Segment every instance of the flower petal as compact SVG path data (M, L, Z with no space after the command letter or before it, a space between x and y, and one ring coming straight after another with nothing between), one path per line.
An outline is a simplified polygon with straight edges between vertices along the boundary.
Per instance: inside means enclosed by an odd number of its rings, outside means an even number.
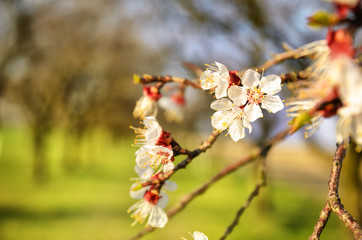
M214 128L219 130L220 131L227 129L234 118L235 116L229 112L225 111L218 111L213 114L211 123Z
M229 128L229 133L233 141L236 142L245 137L245 130L241 119L238 119L233 121Z
M144 187L139 190L134 191L130 190L130 197L134 199L142 199L146 191L147 191L151 188L149 187ZM131 185L131 189L132 189L139 185L139 183L135 183Z
M284 107L284 105L282 101L279 96L275 95L274 96L270 95L265 95L262 101L261 106L262 108L266 109L270 112L275 113L283 109Z
M157 203L157 206L161 208L165 208L169 200L169 198L167 194L163 191L160 192L160 197Z
M201 88L205 90L207 90L216 87L218 82L221 77L219 73L211 70L207 70L205 71L204 71L200 78Z
M177 184L174 182L170 181L166 180L168 181L165 181L163 188L165 190L169 191L173 191L177 189Z
M245 88L238 86L233 85L233 86L230 87L228 91L228 97L238 106L242 106L246 103L247 99L247 92Z
M274 74L272 74L265 77L262 77L261 82L261 91L270 95L273 95L281 90L281 81L280 77Z
M166 224L168 222L168 218L167 215L162 208L155 206L152 210L150 214L150 216L146 226L150 226L159 228L163 228Z
M195 240L208 240L208 238L205 234L201 232L195 231L192 235L192 236L194 239Z
M225 79L226 80L230 79L229 78L229 72L225 65L218 62L215 62L215 64L218 68L219 69L221 78Z
M212 102L210 106L211 108L212 109L218 111L224 111L228 110L232 108L233 104L230 100L226 98L221 98L223 99L216 100Z
M229 82L228 81L224 79L220 79L215 90L215 96L218 100L219 99L223 97L226 97L227 95L227 91L229 84Z
M260 76L261 75L257 72L251 69L248 69L243 76L241 80L243 86L247 89L251 89L257 83L255 82L259 82Z
M154 171L151 167L147 166L145 168L141 167L140 167L137 165L135 165L134 169L135 171L141 179L146 180L150 179L154 173Z
M253 122L257 119L263 117L263 115L260 106L255 104L248 104L244 109L245 114L248 121Z

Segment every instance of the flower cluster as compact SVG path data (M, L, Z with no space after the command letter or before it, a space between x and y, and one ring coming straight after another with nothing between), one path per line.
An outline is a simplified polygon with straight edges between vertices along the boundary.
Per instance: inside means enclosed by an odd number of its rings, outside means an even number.
M279 76L275 75L264 76L253 70L248 69L241 79L234 70L229 72L223 64L216 62L215 65L204 71L201 77L201 87L206 90L215 89L215 97L218 99L211 103L211 108L216 111L212 117L212 126L220 131L228 129L228 133L235 142L245 137L245 127L251 134L252 128L250 123L264 116L263 115L261 108L268 110L270 112L275 113L283 109L284 105L280 97L276 95L281 89L281 80Z
M337 143L348 142L350 134L359 147L362 147L362 121L360 120L362 116L362 101L361 96L362 88L362 84L361 80L362 74L360 67L355 63L353 58L356 51L353 46L353 40L350 34L346 30L342 29L334 30L330 29L327 34L326 40L315 42L319 44L309 44L300 48L302 54L309 54L314 58L310 67L311 71L310 81L305 83L304 88L298 88L296 92L296 97L290 100L287 104L291 106L288 110L290 116L294 117L293 123L295 132L303 124L308 121L309 125L305 128L311 132L306 133L306 137L310 136L319 126L323 118L338 115L339 117L337 125Z
M163 182L159 181L159 175L161 171L166 172L171 170L174 168L173 161L174 159L172 150L170 133L163 131L157 120L152 116L148 116L143 119L144 128L133 128L136 134L138 134L135 141L135 145L141 145L140 149L136 151L136 163L135 170L139 177L135 179L137 181L131 187L130 195L133 198L141 200L129 208L128 213L134 212L130 216L135 219L133 225L138 222L143 223L148 216L148 220L146 226L158 227L160 228L164 227L168 220L167 216L163 209L167 203L169 197L160 189L167 190L173 190L177 187L174 183L167 181ZM150 182L155 182L158 184L147 184Z

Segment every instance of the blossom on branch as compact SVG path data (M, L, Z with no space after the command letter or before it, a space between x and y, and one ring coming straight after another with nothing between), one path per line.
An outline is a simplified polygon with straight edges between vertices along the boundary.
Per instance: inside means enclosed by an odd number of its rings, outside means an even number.
M136 220L132 223L132 227L138 222L142 224L148 216L148 220L146 226L150 226L159 228L163 228L166 224L168 220L167 214L165 213L163 209L167 202L160 200L165 197L160 195L158 191L153 189L145 192L142 200L133 205L128 209L128 213L134 212L130 216Z
M174 168L174 164L172 162L174 161L173 152L172 150L166 147L155 145L156 146L147 145L143 147L142 147L137 151L136 152L136 163L139 167L143 167L149 166L154 169L157 173L161 171L166 172L171 170Z
M250 113L248 116L248 112L252 112L250 106L243 108L230 100L226 98L221 98L223 99L216 100L212 102L210 107L216 111L212 117L212 126L220 131L220 132L228 129L228 133L235 142L245 137L245 128L249 128L249 133L251 133L252 129L250 122L252 120L256 120L253 118L249 119L250 116L253 117Z
M263 116L261 110L262 107L270 112L275 113L283 109L284 107L283 103L279 96L275 95L277 93L281 90L281 80L279 76L273 74L265 77L254 70L248 69L243 76L241 80L242 86L237 86L235 85L231 86L228 92L228 97L238 104L239 106L244 104L251 105L252 112L248 113L254 116L250 118L256 119Z
M153 115L157 116L157 102L161 97L161 95L158 88L153 86L143 86L143 95L136 103L136 105L133 112L133 117L143 119L147 116Z
M171 141L170 133L163 131L156 118L152 116L149 116L144 118L143 122L144 126L144 128L137 128L131 127L137 135L135 141L135 145L139 145L143 146L148 145L154 146L152 145L159 145L163 146L168 147Z
M204 71L200 78L201 84L202 89L208 90L216 88L215 89L215 96L218 100L219 99L223 97L226 97L227 93L227 90L229 86L230 75L228 70L225 65L221 64L222 63L215 62L215 65L209 65L207 64L208 67L206 71Z
M235 142L245 137L245 128L249 128L249 133L251 133L252 129L250 122L253 122L259 118L263 117L262 108L274 113L281 110L284 106L282 101L279 96L273 95L281 90L281 79L276 75L270 75L266 77L262 76L257 72L250 69L246 71L241 80L242 86L232 84L228 90L228 98L218 99L211 103L211 109L217 110L212 117L212 126L220 131L228 129L228 133Z
M208 240L208 238L204 233L196 231L195 231L191 234L190 232L190 234L193 238L195 240ZM187 239L183 238L181 239L185 240Z
M184 118L184 114L183 109L185 105L185 98L183 94L184 93L175 93L168 97L164 97L160 99L159 104L165 111L165 117L167 121L172 122L182 122Z
M348 143L349 137L350 135L354 141L355 141L359 150L361 150L362 146L362 84L361 77L362 75L358 67L357 67L347 73L346 72L346 77L343 83L340 87L340 97L344 105L338 110L338 114L339 118L337 124L337 143L341 143L343 142Z

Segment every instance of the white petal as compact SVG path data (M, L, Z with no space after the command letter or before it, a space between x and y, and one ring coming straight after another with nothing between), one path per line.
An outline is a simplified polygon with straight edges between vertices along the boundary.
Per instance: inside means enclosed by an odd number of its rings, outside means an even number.
M141 179L146 180L150 179L154 173L154 171L151 167L147 166L143 168L144 167L140 167L137 165L135 165L134 169L135 171Z
M228 80L229 78L229 72L225 65L218 62L215 62L215 63L218 68L220 72L221 77L224 79Z
M226 98L221 98L223 99L216 100L212 102L210 106L211 108L212 109L217 111L222 110L220 111L227 110L228 110L232 108L233 104L230 100Z
M166 180L168 181L165 181L163 188L165 190L169 191L173 191L177 189L177 184L174 182L170 181Z
M195 240L208 240L208 238L205 234L201 232L195 231L192 235L192 236L194 239Z
M235 117L235 115L225 111L218 111L213 114L211 123L214 128L220 130L218 131L222 131L228 128L230 124Z
M269 95L265 95L262 101L261 106L262 108L266 109L270 112L275 113L283 109L284 107L284 105L282 101L279 96L275 95L273 96Z
M265 77L262 77L261 82L261 91L270 95L272 95L280 91L281 89L281 80L279 76L272 74Z
M139 190L135 191L130 190L130 197L134 199L142 199L146 191L148 191L150 187L144 187ZM135 183L131 185L131 189L139 185L139 183Z
M359 114L353 118L352 125L352 136L354 140L358 146L362 146L362 114Z
M220 79L215 90L215 96L218 100L219 99L223 97L226 97L227 95L227 91L229 84L229 82L228 81L224 79Z
M160 192L160 197L158 202L157 205L157 206L161 208L165 208L169 200L169 198L167 194L163 191Z
M263 115L260 107L258 106L260 105L252 104L248 104L244 109L245 114L248 121L253 122L257 119L263 117Z
M236 142L241 139L245 137L245 130L241 119L237 119L239 120L234 120L232 124L230 125L229 129L229 133L233 141Z
M242 84L245 88L250 89L256 84L254 83L258 83L260 78L260 74L254 70L248 69L243 76L241 80Z
M247 92L245 88L238 86L233 85L229 88L228 93L228 97L238 106L242 106L246 103L247 99Z
M249 131L249 135L252 131L252 126L249 121L249 119L248 121L245 117L243 120L243 125L246 129L247 127Z
M143 121L144 124L147 129L145 136L146 140L148 141L157 140L157 138L161 135L162 129L155 117L151 116L149 117L145 117Z
M163 172L167 172L173 170L174 166L174 165L170 160L168 163L163 166Z
M212 88L216 87L218 82L221 77L219 73L209 70L205 70L207 71L204 71L200 78L201 88L205 90L208 90Z
M163 228L166 224L168 222L168 218L167 215L162 208L155 206L152 210L150 214L150 216L146 226L150 226L159 228Z

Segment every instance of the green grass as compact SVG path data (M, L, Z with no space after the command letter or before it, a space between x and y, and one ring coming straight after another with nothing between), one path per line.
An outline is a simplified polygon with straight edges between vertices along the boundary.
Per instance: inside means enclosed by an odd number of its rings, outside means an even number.
M78 168L71 172L64 171L62 164L62 156L67 147L63 132L59 131L52 133L48 143L46 152L48 161L49 177L48 182L39 186L32 179L32 147L29 130L13 128L5 128L0 130L4 140L3 150L0 159L0 239L5 240L105 240L126 239L144 228L143 224L131 227L132 220L126 211L135 201L129 197L130 177L136 177L133 169L135 148L131 147L132 139L128 137L114 142L100 130L88 135L79 147L80 162ZM324 203L326 193L309 190L303 184L293 184L269 179L269 184L245 212L237 227L228 239L307 239L311 233ZM185 210L171 219L165 228L154 232L144 238L149 240L178 239L182 236L190 238L188 232L196 230L206 233L210 239L219 239L237 211L254 187L254 168L249 166L213 185L211 189L191 203ZM188 168L177 173L171 180L178 184L178 190L169 193L170 199L169 208L182 196L199 186L227 163L214 158L209 154L204 154L193 162ZM322 239L345 239L351 235L333 215L322 235Z

